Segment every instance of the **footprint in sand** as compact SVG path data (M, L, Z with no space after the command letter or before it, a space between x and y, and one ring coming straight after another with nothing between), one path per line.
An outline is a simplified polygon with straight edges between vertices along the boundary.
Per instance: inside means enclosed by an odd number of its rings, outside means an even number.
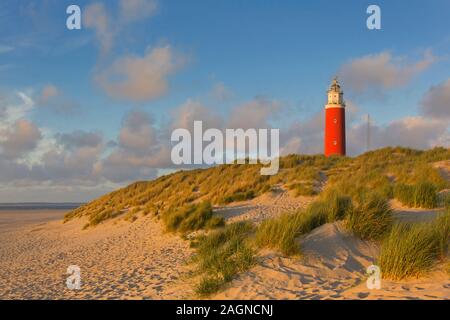
M357 294L358 298L363 299L367 298L370 294L369 292L361 292Z
M401 289L406 291L410 291L409 287L403 286L402 285Z

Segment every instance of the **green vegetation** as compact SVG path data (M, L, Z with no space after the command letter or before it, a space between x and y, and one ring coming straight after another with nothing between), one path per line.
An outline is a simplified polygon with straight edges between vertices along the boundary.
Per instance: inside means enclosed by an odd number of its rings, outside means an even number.
M332 188L329 188L314 202L309 206L308 211L312 213L320 213L327 217L326 218L327 222L332 222L344 219L351 211L353 206L351 197L347 196Z
M222 217L214 216L211 204L209 201L205 201L198 204L187 205L180 208L175 208L166 212L162 215L162 219L168 231L172 231L185 232L198 230L204 228L213 228L225 225Z
M304 183L295 183L289 186L290 191L291 190L294 190L296 196L313 196L318 194L318 193L312 185Z
M448 248L450 237L450 211L436 219L436 221L429 223L407 224L396 224L382 243L379 264L384 277L395 280L398 280L410 277L418 277L430 270L439 259L444 259Z
M248 239L249 234L254 230L250 223L240 222L227 225L227 226L221 230L214 231L208 235L202 236L193 244L197 249L196 261L197 261L202 277L199 284L196 289L197 294L204 296L216 292L228 282L231 281L236 274L248 270L254 263L254 252Z
M443 178L439 171L432 167L429 163L416 162L413 167L403 166L400 165L395 168L395 174L398 182L406 184L413 185L421 183L428 183L434 185L436 189L441 190L449 187L449 182ZM432 152L434 149L426 152Z
M445 258L445 257L448 252L449 247L450 243L450 210L448 207L446 211L442 216L441 216L436 219L434 226L436 227L435 232L436 233L439 240L439 254L441 258Z
M394 196L402 203L410 207L434 208L437 207L438 203L437 187L433 184L429 182L422 182L415 185L397 184L394 190Z
M231 195L224 197L221 203L225 204L235 202L247 200L252 199L255 197L255 192L252 190L248 190L250 191L242 192L237 192Z
M261 247L267 247L279 250L282 254L289 255L298 254L300 249L296 239L300 236L309 233L314 229L326 223L343 219L351 209L351 201L349 197L343 196L333 191L325 194L321 199L312 203L306 210L293 213L286 213L277 218L270 219L262 222L256 233L256 243Z
M300 249L298 244L296 238L303 234L307 233L325 223L326 223L326 216L319 214L300 212L294 213L286 213L277 218L266 220L260 225L256 233L256 243L261 247L266 247L279 250L282 254L289 255L298 254Z
M392 198L392 194L393 184L383 169L375 167L371 169L368 165L356 166L356 162L352 167L348 168L342 173L332 175L329 182L328 188L338 190L342 193L347 195L357 202L363 202L364 198L375 193L387 199Z
M138 214L141 210L141 208L139 207L135 207L135 208L128 210L127 214L124 216L124 220L131 222L134 222L137 218L137 212Z
M340 194L335 189L331 189L324 193L305 210L293 213L286 213L277 218L266 220L261 224L256 233L256 243L261 247L267 247L279 250L282 254L289 255L299 253L300 249L296 239L300 236L307 234L316 228L326 223L344 220L347 228L354 234L362 239L369 240L377 240L382 238L390 228L393 220L392 213L387 200L376 194L372 196L366 196L366 199L360 204L354 207L350 197Z
M113 210L114 209L107 207L103 207L105 208L100 208L95 211L95 214L89 216L88 221L84 226L83 229L85 229L89 227L98 225L100 223L105 220L113 218L121 214L121 212L117 212Z
M366 240L377 240L382 238L390 228L393 221L392 212L386 199L376 194L369 196L365 201L351 210L347 217L345 224L349 231L360 238Z
M443 207L447 209L450 209L450 193L443 195L441 201Z
M94 226L102 221L116 217L135 207L141 207L143 215L149 213L162 216L165 212L174 210L199 202L208 201L212 204L222 204L250 199L270 191L275 184L293 188L298 195L312 195L320 190L320 186L327 180L326 192L330 189L334 189L350 197L357 203L363 202L366 195L376 193L388 199L392 198L396 184L415 185L426 183L434 185L436 193L449 185L430 164L433 162L450 159L450 150L439 148L426 151L420 151L404 148L385 148L379 150L368 152L355 158L337 157L326 157L322 155L291 155L280 158L280 172L273 176L260 176L260 165L223 165L211 168L177 172L157 179L153 181L137 182L129 186L106 195L73 211L66 215L65 221L81 217L87 217L89 226ZM420 200L432 205L432 198L427 194L425 200Z

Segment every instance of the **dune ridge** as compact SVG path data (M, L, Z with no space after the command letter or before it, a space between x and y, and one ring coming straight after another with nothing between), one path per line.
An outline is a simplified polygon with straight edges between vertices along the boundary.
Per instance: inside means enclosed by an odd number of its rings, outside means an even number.
M255 174L257 167L235 165L176 173L152 182L137 183L102 197L62 217L44 212L25 223L13 215L0 212L0 219L7 227L0 230L0 299L174 299L199 298L195 290L200 276L193 261L196 251L191 242L199 235L211 233L209 229L186 230L183 234L168 231L164 219L165 210L206 200L212 201L214 214L224 219L227 224L246 220L256 227L266 220L281 217L284 213L302 212L329 190L329 186L353 197L357 203L365 200L363 194L377 193L383 195L392 210L395 222L419 223L434 220L445 204L450 174L449 150L439 148L423 152L401 148L388 148L372 152L353 159L327 159L321 156L289 156L282 159L282 169L278 177L260 179ZM299 254L287 257L273 250L263 249L257 250L253 267L236 275L217 292L206 298L235 299L450 299L450 276L444 263L438 263L423 278L398 281L383 280L382 290L368 290L365 283L367 267L375 263L380 249L380 241L363 241L350 233L343 220L324 221L306 233L292 238L301 248ZM396 189L399 183L409 185L413 193L401 196L429 198L430 208L411 208L395 199L396 193L407 189ZM81 267L82 290L71 290L66 287L67 268L70 264ZM428 184L421 184L425 178Z

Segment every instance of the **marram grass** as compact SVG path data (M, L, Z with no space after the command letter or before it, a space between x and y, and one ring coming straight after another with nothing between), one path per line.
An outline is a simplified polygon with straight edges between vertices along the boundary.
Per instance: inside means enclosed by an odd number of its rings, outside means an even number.
M385 234L389 231L393 221L392 211L387 200L382 197L377 195L374 195L369 197L362 203L357 206L350 211L345 222L346 228L356 236L364 240L377 240L382 239Z
M450 213L449 212L437 218L434 222L428 223L404 224L398 224L394 225L389 233L382 243L379 260L379 264L384 278L398 280L413 277L420 277L431 269L440 259L444 259L447 252L450 239Z
M398 184L394 189L394 197L398 199L401 203L410 207L432 208L436 208L438 205L438 188L433 184L429 182L421 182L414 185Z
M323 216L308 214L305 212L297 212L293 213L285 213L279 217L263 221L256 231L256 242L259 247L265 247L275 249L288 256L299 253L300 248L296 240L297 237L301 235L304 230L311 230L325 222L325 217Z
M240 222L227 225L221 230L214 231L208 235L200 237L193 245L197 250L196 260L199 266L199 270L202 275L200 282L196 288L196 293L201 296L212 294L222 288L227 282L231 281L236 274L248 270L254 263L254 251L249 241L249 234L253 232L253 226L247 222Z
M286 213L278 217L264 221L259 227L256 233L256 243L261 247L266 247L278 250L283 254L288 256L301 253L297 238L308 233L326 223L343 219L351 207L351 202L350 198L332 192L326 194L319 200L314 202L305 210L292 213Z
M188 232L206 228L213 228L224 225L224 221L222 217L217 216L213 214L213 210L210 201L206 201L197 204L193 204L167 211L162 215L162 219L168 231Z
M286 186L298 184L309 186L317 186L326 180L328 185L351 197L358 202L367 194L376 192L387 198L392 198L393 182L414 185L420 182L430 182L440 190L449 184L439 176L438 171L429 164L433 162L450 159L450 150L442 148L422 151L405 148L385 148L371 151L354 158L342 157L326 157L322 155L291 155L280 158L280 171L274 176L260 176L260 165L223 165L211 168L177 172L151 181L140 181L105 195L68 213L64 221L84 217L88 219L91 226L98 224L126 213L132 207L148 207L148 212L160 216L167 211L186 206L201 201L209 201L213 204L221 204L256 197L279 185ZM317 190L307 188L299 192L310 194Z

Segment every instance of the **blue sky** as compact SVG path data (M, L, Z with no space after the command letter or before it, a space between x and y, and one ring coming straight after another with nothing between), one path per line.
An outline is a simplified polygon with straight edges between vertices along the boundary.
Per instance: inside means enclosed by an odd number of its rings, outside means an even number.
M31 99L33 106L22 112L21 118L12 118L0 125L4 135L0 165L18 174L1 177L0 201L4 201L18 190L27 191L17 201L60 198L61 185L72 190L63 200L84 200L135 179L151 178L170 166L161 161L147 160L163 157L168 129L195 114L226 127L241 109L258 114L261 124L280 128L286 150L303 153L315 153L321 150L320 114L325 102L325 92L334 75L339 73L349 105L349 141L352 154L364 152L363 146L356 138L362 125L360 119L369 112L374 120L374 146L401 145L422 148L448 144L448 116L449 112L450 28L447 21L450 3L444 0L424 1L213 1L132 0L125 4L119 1L23 1L4 0L0 5L0 107L17 106L18 110L24 107L19 92ZM66 30L66 7L71 4L80 5L82 16L82 30ZM381 7L382 30L368 30L366 9L371 3ZM138 133L156 144L154 150L147 153L135 152L133 159L123 159L124 155L133 154ZM81 168L67 163L76 154L91 165ZM14 138L25 146L19 150L7 151ZM124 78L132 79L120 90L114 86ZM147 66L150 71L150 81L138 69ZM59 158L60 164L45 163L49 159ZM118 177L107 174L108 170L123 173ZM102 142L85 144L89 137ZM28 121L26 126L16 124L21 119ZM132 130L126 124L139 126L139 130ZM108 162L113 162L116 167L107 169ZM145 119L134 125L132 119ZM77 171L83 178L75 178ZM412 137L409 141L402 134Z

